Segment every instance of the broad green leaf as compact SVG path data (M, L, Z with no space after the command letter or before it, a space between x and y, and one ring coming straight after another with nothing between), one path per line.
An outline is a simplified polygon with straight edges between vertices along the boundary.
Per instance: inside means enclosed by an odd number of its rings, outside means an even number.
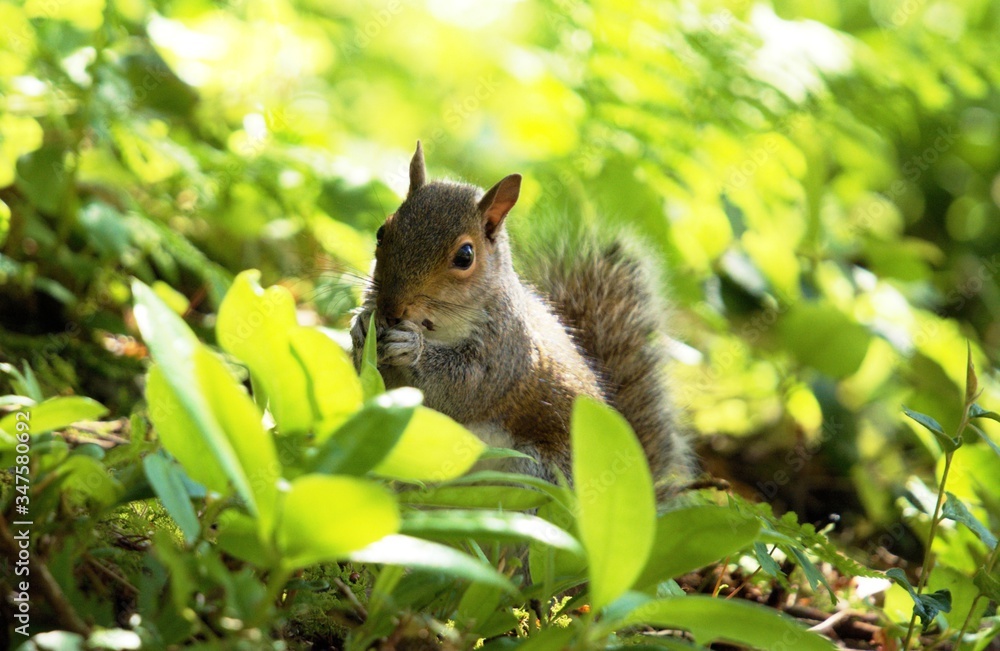
M377 343L374 311L370 316L366 337L363 348L360 372L360 379L363 389L365 399L369 400L386 391L385 383L377 367L378 358L377 353Z
M293 481L281 504L281 513L276 533L276 542L282 554L282 562L288 568L304 567L319 562L343 559L352 553L399 530L400 518L398 507L393 496L381 486L369 480L351 477L310 474L301 476Z
M998 542L996 536L968 510L964 503L952 493L946 492L947 499L942 512L943 516L961 523L967 526L991 550L995 548Z
M217 445L224 446L226 458L235 463L235 455L206 404L200 419L196 420L185 407L180 398L168 382L161 367L157 364L150 367L147 377L145 395L149 410L149 416L157 436L165 449L181 463L190 477L216 493L224 494L228 492L229 475L202 429L202 425L208 423L214 428L219 439Z
M161 281L156 281L151 285L151 289L163 302L168 307L178 315L182 315L190 308L190 302L187 297L174 289L169 285Z
M236 558L260 567L272 567L276 565L276 550L269 545L264 545L261 541L257 523L255 519L235 509L227 509L221 513L218 519L218 529L216 539L219 548Z
M146 476L155 493L160 499L164 507L180 528L186 543L191 544L197 539L200 531L200 525L183 480L183 474L176 465L161 454L150 454L144 458L143 465Z
M262 387L268 401L268 407L282 433L306 432L313 423L313 412L306 374L302 366L292 353L290 331L297 327L294 299L287 289L276 285L264 290L259 284L260 271L248 270L238 274L219 308L216 327L219 343L223 349L246 363L257 385Z
M681 575L722 559L749 546L755 541L760 528L759 521L722 506L705 505L685 508L669 512L659 517L656 527L655 545L636 587L647 587Z
M619 630L641 624L671 629L681 629L689 631L698 643L706 645L713 641L724 641L761 649L793 649L797 651L833 651L836 647L829 639L809 631L791 618L772 609L742 600L725 600L699 595L661 599L642 605L620 621L618 625Z
M199 385L234 451L240 467L247 476L262 534L269 535L274 525L278 483L282 475L282 469L271 434L264 430L260 412L242 386L235 381L220 359L206 348L202 347L195 352L194 358Z
M598 610L610 603L631 587L639 576L648 559L655 535L655 500L651 476L642 447L625 419L612 409L588 397L579 397L574 404L571 425L573 479L579 507L578 525L589 562L590 588L593 609Z
M422 396L418 390L411 388L402 388L378 395L368 404L355 414L321 445L310 465L311 471L328 474L340 473L344 474L363 475L382 461L399 440L422 400Z
M318 414L319 422L315 427L317 443L321 443L341 424L361 407L363 395L361 384L349 357L332 339L316 328L298 326L289 330L289 338L293 354L305 371L314 413Z
M583 555L583 549L575 538L562 529L539 517L518 513L479 511L448 510L444 511L415 511L405 514L402 522L401 533L426 538L450 541L459 541L469 538L506 542L521 541L531 541Z
M354 562L405 566L441 572L454 577L495 586L513 594L516 590L507 579L490 566L456 550L443 545L403 535L389 535L347 556Z
M494 486L442 486L416 490L410 490L399 493L398 498L403 504L416 504L432 506L460 508L500 508L506 511L518 511L536 508L551 501L551 497L537 490L510 486Z
M93 420L106 414L108 410L101 404L89 398L80 396L65 396L52 398L32 406L25 407L0 419L0 430L12 435L24 430L32 435L63 429L73 423L86 420Z
M135 302L134 313L140 332L158 366L151 368L147 383L146 394L151 419L165 447L185 468L190 476L216 492L226 493L228 479L253 512L257 511L246 475L229 440L217 421L207 397L201 389L195 368L195 352L203 348L189 327L144 284L136 279L132 285Z
M906 415L921 425L933 434L941 447L946 452L953 452L963 445L961 439L953 438L946 434L940 424L933 418L923 413L912 411L904 406L903 410Z
M891 578L908 592L914 604L913 611L920 619L924 630L930 625L939 612L951 612L951 594L949 590L939 590L933 593L918 594L908 580L902 569L892 568L885 573L887 577Z
M425 407L416 408L400 439L385 458L374 468L374 472L382 476L413 481L445 481L465 474L475 463L486 446L481 440L449 417Z

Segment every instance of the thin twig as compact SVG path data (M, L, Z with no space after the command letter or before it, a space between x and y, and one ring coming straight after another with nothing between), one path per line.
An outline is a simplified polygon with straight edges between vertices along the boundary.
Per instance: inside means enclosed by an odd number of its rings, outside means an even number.
M333 578L332 581L341 593L349 602L355 610L360 618L362 623L368 620L368 616L367 611L357 598L349 586L344 583L340 578Z

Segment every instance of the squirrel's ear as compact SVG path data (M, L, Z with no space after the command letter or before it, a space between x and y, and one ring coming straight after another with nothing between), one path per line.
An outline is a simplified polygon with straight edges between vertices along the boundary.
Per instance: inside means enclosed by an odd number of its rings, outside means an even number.
M483 215L486 235L492 241L501 226L507 214L514 206L519 196L521 180L521 175L513 174L504 178L484 194L478 205L479 209Z
M409 185L408 196L412 196L416 191L425 184L426 176L425 162L422 147L419 139L416 146L416 150L410 162L409 171L410 183Z

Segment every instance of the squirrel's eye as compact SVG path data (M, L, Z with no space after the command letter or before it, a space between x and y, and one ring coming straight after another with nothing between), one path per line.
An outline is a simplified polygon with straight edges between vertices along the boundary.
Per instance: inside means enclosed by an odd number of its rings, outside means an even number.
M466 243L459 248L454 257L452 263L454 267L461 269L469 269L474 261L475 254L473 246L471 243Z
M379 227L376 233L376 240L377 246L381 245L383 238L385 230L385 226L383 225Z

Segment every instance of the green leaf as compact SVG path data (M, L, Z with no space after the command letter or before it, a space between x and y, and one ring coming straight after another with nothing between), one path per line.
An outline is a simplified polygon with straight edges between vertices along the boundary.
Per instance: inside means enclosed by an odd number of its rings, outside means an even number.
M236 465L235 454L211 413L207 404L199 405L200 413L197 419L191 415L180 397L167 380L163 370L158 364L150 367L147 375L145 396L149 409L149 415L156 435L166 450L181 463L190 477L215 493L226 494L229 488L229 472L223 466L223 461ZM212 442L224 451L219 455L215 452ZM203 426L213 428L212 434L205 432ZM210 443L210 437L218 438ZM244 477L240 469L238 476ZM235 466L231 471L237 474ZM199 394L199 402L204 401Z
M360 372L360 380L363 388L364 398L369 400L386 391L384 380L378 370L377 342L374 311L369 317L369 323L363 348Z
M516 590L507 579L490 566L449 547L439 544L403 535L390 535L348 555L349 559L355 562L403 566L441 572L453 577L495 586L513 594Z
M402 436L422 400L422 396L418 390L411 388L402 388L378 395L355 414L321 445L310 465L310 471L329 474L340 473L358 475L365 474L385 458Z
M989 411L974 403L970 406L969 413L969 418L985 418L1000 422L1000 413Z
M164 446L182 465L192 478L219 493L226 493L230 482L253 514L259 516L259 525L265 534L273 527L276 484L281 472L273 441L261 424L261 416L256 407L219 359L199 342L184 322L173 312L143 283L133 282L136 322L157 364L149 370L146 391L150 417ZM252 483L247 472L255 472Z
M519 513L449 510L445 511L415 511L405 514L402 524L401 533L419 537L450 541L459 541L469 538L506 542L531 541L583 555L583 549L575 538L562 529L539 517Z
M818 591L821 586L829 592L832 600L836 600L837 596L821 571L805 553L804 551L795 546L791 546L786 549L791 552L796 558L808 581L813 590Z
M361 407L363 395L362 387L349 356L328 336L316 328L299 326L290 329L288 333L293 355L305 370L310 396L313 402L314 413L318 414L319 422L315 427L317 443L321 443L341 424Z
M953 452L963 445L961 439L952 438L945 433L941 425L933 418L925 414L910 410L904 406L903 410L906 415L924 427L932 433L946 453Z
M261 541L257 524L254 518L234 509L227 509L221 513L218 519L218 529L216 541L220 549L234 557L260 567L273 567L276 563L276 551L273 547L264 545Z
M401 437L385 458L378 463L373 470L377 474L388 477L413 481L444 481L464 475L476 462L486 446L480 439L449 417L425 407L419 406L415 410Z
M283 500L276 535L276 542L282 554L282 563L289 569L303 567L319 562L343 559L352 553L399 530L400 518L398 507L393 496L381 486L371 481L353 477L308 474L294 480Z
M762 570L770 576L775 577L782 575L781 568L769 553L765 544L761 542L754 542L754 548L755 556Z
M197 380L234 452L240 467L248 478L250 491L263 535L267 536L273 530L277 497L277 485L282 476L282 467L278 460L273 438L263 427L259 410L242 386L236 382L221 360L206 348L202 347L194 355Z
M685 508L666 513L658 518L653 550L636 586L648 587L667 579L674 578L724 558L747 547L755 541L761 525L757 519L746 516L730 508L712 505L705 505Z
M950 492L946 492L947 499L942 512L943 516L961 523L968 527L991 550L995 548L998 542L996 536L970 512L962 501Z
M657 600L641 606L620 621L618 625L619 630L640 624L672 629L683 629L689 631L698 643L706 645L713 641L723 641L763 649L794 649L798 651L831 651L837 647L828 639L807 630L791 618L772 609L742 600L726 600L697 595L674 597Z
M580 396L574 404L571 425L573 479L579 507L578 525L589 562L590 588L593 609L599 610L613 601L632 586L646 564L655 536L655 500L651 476L643 449L631 428L620 414L591 398Z
M200 530L200 525L183 480L183 473L176 465L161 454L149 454L143 461L144 472L154 491L160 499L164 507L181 529L187 544L193 543L198 537Z
M285 434L307 431L313 425L314 417L306 375L302 366L292 353L290 331L297 327L294 299L289 291L283 287L275 285L263 290L259 284L260 271L248 270L239 274L234 280L219 309L216 326L218 341L223 349L246 363L257 386L262 387L270 410L280 431Z
M887 577L891 578L908 592L914 603L913 612L920 618L923 631L927 628L939 612L951 612L951 594L949 590L941 590L928 594L918 594L908 580L902 569L892 568L885 573Z
M75 422L98 419L108 412L107 408L90 398L78 396L53 397L52 398L32 406L25 407L0 419L0 430L12 435L20 431L25 431L32 435L63 429Z
M976 573L973 580L975 585L980 591L984 595L994 602L1000 602L1000 577L996 573L992 574L986 572L985 568L979 568Z

